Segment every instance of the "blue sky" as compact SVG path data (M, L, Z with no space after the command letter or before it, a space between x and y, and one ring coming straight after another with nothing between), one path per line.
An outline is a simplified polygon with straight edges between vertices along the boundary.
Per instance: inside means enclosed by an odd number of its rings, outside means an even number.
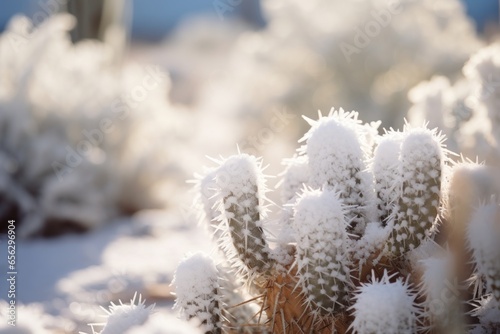
M133 17L132 32L134 37L138 38L157 39L165 34L183 19L191 15L203 13L211 15L218 16L213 4L217 1L229 3L229 0L131 0L133 4ZM498 22L499 14L499 0L461 0L466 4L469 15L475 19L480 30L483 28L485 22L490 21ZM56 0L18 0L14 1L2 1L0 4L0 31L4 28L6 23L13 14L22 12L27 14L28 16L40 10L40 3L44 3ZM245 0L257 12L259 0Z

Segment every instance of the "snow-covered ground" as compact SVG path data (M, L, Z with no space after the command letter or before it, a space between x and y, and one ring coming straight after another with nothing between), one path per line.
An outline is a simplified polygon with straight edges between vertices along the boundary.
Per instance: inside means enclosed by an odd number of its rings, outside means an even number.
M197 228L192 216L182 212L164 211L146 211L127 219L123 219L84 235L66 235L56 239L16 240L16 258L17 280L16 285L17 303L23 305L37 304L47 313L65 319L51 323L55 328L71 333L88 330L87 323L103 322L104 311L99 306L107 307L110 301L129 301L137 291L145 298L148 304L157 303L158 317L165 313L172 313L171 308L173 299L169 286L176 266L187 253L199 250L210 252L211 248L207 235L203 229ZM0 271L7 273L7 258L3 255L0 261ZM22 322L27 315L19 308L17 321ZM2 298L7 295L7 285L1 284L0 291ZM6 238L2 237L0 246L4 255L6 247ZM6 326L4 321L0 327Z

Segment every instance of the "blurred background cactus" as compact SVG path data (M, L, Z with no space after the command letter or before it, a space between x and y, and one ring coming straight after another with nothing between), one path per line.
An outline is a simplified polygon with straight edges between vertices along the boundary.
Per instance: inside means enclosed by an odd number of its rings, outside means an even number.
M498 240L500 233L498 226L500 208L495 198L473 209L463 231L464 242L458 250L449 236L457 236L450 229L457 200L450 192L466 164L471 170L484 167L470 162L455 163L445 145L445 138L438 130L406 125L402 132L388 131L380 137L376 130L380 123L362 124L356 113L332 110L327 116L319 115L319 121L307 120L311 125L295 158L295 163L288 162L281 187L287 193L278 226L266 213L270 204L266 197L266 187L261 160L242 153L219 161L219 166L208 170L199 178L197 190L204 215L220 252L214 255L221 271L226 270L228 274L206 269L193 258L185 260L177 270L175 282L178 308L205 323L210 319L222 319L217 327L204 327L206 333L232 332L249 333L344 333L350 331L357 333L496 333L500 328L499 290L500 272ZM230 290L213 286L204 304L199 299L197 291L210 282L226 278L234 275ZM465 253L474 265L467 276L457 274L465 264L454 259ZM249 305L255 305L246 309L248 322L239 321L235 312ZM233 295L237 289L242 296L236 305L223 295ZM206 282L195 287L184 282L204 277ZM192 312L194 305L205 305L203 310ZM217 305L210 315L208 305Z

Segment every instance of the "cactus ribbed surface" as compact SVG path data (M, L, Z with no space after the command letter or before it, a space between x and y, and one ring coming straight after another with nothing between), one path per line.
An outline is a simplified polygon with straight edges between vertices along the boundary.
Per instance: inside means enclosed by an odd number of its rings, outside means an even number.
M338 194L331 190L321 191L317 190L304 193L298 201L295 207L295 215L293 226L297 241L296 247L297 253L296 258L298 269L298 280L307 301L314 303L314 309L319 309L321 313L330 314L341 306L345 306L351 283L349 269L348 249L349 239L346 231L348 224L345 218L345 212Z
M262 205L264 193L259 187L263 187L260 163L253 157L243 154L228 159L217 169L216 180L219 191L220 206L223 213L222 223L227 225L230 241L236 252L235 256L247 267L243 269L251 274L257 272L262 274L269 270L272 264L269 254L269 249L264 234L261 217L263 213ZM223 247L230 248L227 244Z
M398 161L400 153L403 136L402 132L389 131L380 140L374 152L374 157L372 165L372 170L374 177L374 183L376 198L377 215L380 221L383 226L387 225L388 220L393 206L398 199L396 188L399 175L399 165Z
M390 222L393 228L388 245L388 251L397 257L419 246L424 239L430 237L431 231L438 215L441 191L441 182L443 159L443 151L439 137L433 131L425 129L410 129L402 142L400 157L400 179L398 199L394 208Z

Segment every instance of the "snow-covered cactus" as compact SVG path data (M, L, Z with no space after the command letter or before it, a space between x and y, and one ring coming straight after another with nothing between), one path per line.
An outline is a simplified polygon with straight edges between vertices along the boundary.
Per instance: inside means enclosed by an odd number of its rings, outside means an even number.
M390 218L389 223L392 229L391 235L388 241L388 251L395 256L399 256L419 246L422 241L430 236L439 212L442 173L444 158L442 143L443 138L434 131L423 128L407 129L401 146L399 170L400 178L398 199Z
M266 241L262 224L265 213L264 199L265 195L265 187L261 164L256 158L245 154L241 154L223 161L215 173L215 179L217 187L217 195L220 223L226 232L222 245L231 261L238 263L237 258L244 265L240 270L252 276L255 272L264 273L270 269L272 262L269 256L269 248Z
M348 257L349 238L347 232L348 223L345 217L346 212L338 193L332 190L314 190L303 193L295 206L295 212L293 226L297 241L296 248L296 258L298 269L298 280L308 303L312 302L313 309L317 309L324 314L331 314L339 308L347 305L347 297L351 287L349 267L350 261Z
M201 324L202 330L206 333L218 334L222 333L222 307L219 274L214 262L211 258L202 253L197 253L181 262L175 274L173 285L175 286L176 300L175 308L179 309L184 318L188 320L194 318L198 319Z
M286 169L283 174L282 195L282 202L287 203L293 200L300 193L303 188L304 184L309 184L309 170L308 161L306 156L299 156L291 159L285 160Z
M392 211L392 207L397 200L396 188L400 171L398 161L401 147L401 143L403 139L403 133L394 131L389 131L381 138L374 152L374 159L371 167L374 177L374 183L376 198L377 215L382 225L385 226Z
M357 118L357 112L346 113L342 108L340 111L331 112L328 117L322 117L317 121L307 120L311 125L311 129L301 140L307 142L300 152L307 155L309 160L310 180L311 186L316 188L321 187L328 189L337 188L345 204L353 207L347 213L347 219L350 225L348 230L358 235L362 235L368 219L370 218L369 205L371 205L372 191L372 176L367 170L366 161L372 148L366 136L370 134Z
M357 118L357 113L340 110L314 121L308 120L312 128L303 138L304 143L292 159L286 160L282 186L283 207L277 216L280 230L273 239L267 237L266 191L260 159L241 153L218 162L219 166L208 171L198 182L202 205L222 253L220 271L230 271L224 275L228 292L218 288L220 303L226 306L220 318L222 331L248 333L367 333L446 333L451 328L454 333L463 333L466 323L464 303L481 305L468 315L484 329L491 330L499 327L492 319L500 313L499 298L500 252L493 242L499 238L497 224L500 213L496 204L479 208L472 220L467 215L460 224L466 225L479 275L486 279L486 290L476 280L479 292L470 298L465 283L472 280L469 275L457 274L457 265L464 256L454 248L465 243L448 239L459 234L449 232L458 213L454 208L459 197L446 193L458 189L464 168L449 168L448 150L444 149L444 137L435 129L405 127L403 131L388 131L381 137L376 132L377 124L363 125ZM448 245L453 257L437 258L443 245ZM471 196L476 197L487 192L474 189ZM252 315L250 306L255 303L261 307ZM442 220L443 229L437 229Z
M130 302L130 304L123 304L121 301L119 306L113 303L112 302L108 312L107 323L100 334L115 334L122 333L135 326L141 325L147 320L155 305L145 306L145 301L139 296L138 304L135 304L136 296L136 294Z
M362 284L359 288L354 298L355 302L352 307L354 315L354 320L351 325L354 333L363 334L383 333L390 334L411 334L416 332L417 328L417 319L419 315L419 310L415 300L417 295L412 291L407 283L399 279L394 282L390 282L391 277L385 272L383 277L378 281L375 277L371 283Z
M104 323L90 323L89 325L92 330L92 334L119 334L126 333L135 328L139 327L145 323L153 312L155 304L146 307L145 302L140 294L136 304L137 295L137 291L129 303L124 303L120 300L118 305L112 302L108 309L101 307L105 312L106 322ZM96 331L95 327L102 327L102 331ZM86 333L80 332L82 334Z

